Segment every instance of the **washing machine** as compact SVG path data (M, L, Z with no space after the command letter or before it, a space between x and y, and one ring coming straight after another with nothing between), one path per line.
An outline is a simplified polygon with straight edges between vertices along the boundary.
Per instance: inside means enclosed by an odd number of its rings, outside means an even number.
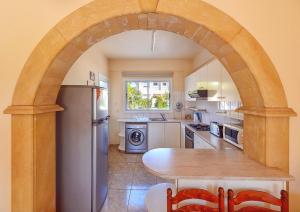
M125 152L128 153L143 153L147 152L148 148L147 135L148 128L147 130L147 123L125 123Z

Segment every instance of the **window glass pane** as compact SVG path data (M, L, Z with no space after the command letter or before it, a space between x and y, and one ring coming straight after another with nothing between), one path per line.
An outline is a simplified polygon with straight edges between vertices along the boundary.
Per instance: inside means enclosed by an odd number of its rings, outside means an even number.
M129 81L126 83L127 93L127 110L170 110L170 83L167 81Z
M127 109L130 110L146 110L148 107L148 87L147 82L127 82Z
M159 82L151 83L150 81L149 92L149 98L150 104L149 106L151 110L169 110L170 103L169 94L170 96L169 86L170 88L169 82Z

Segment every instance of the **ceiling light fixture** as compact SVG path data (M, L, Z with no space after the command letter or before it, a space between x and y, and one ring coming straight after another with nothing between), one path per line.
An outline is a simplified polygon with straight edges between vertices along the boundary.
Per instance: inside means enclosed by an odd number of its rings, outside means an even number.
M156 30L153 30L152 35L152 42L151 51L154 52L155 51L156 37Z

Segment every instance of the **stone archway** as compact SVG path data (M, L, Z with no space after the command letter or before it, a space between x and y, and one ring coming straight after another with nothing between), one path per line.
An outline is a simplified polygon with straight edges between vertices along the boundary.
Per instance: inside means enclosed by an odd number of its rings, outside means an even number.
M245 153L256 160L268 166L277 167L288 170L288 153L289 117L296 114L288 107L284 91L278 75L270 60L258 42L241 26L227 15L206 3L200 0L130 0L126 1L116 0L96 0L77 10L65 18L52 28L32 52L23 69L16 86L12 104L5 112L12 114L12 205L13 211L55 211L55 112L63 109L55 103L58 91L66 73L79 56L90 46L107 37L127 30L140 29L159 29L177 33L191 39L205 47L221 61L230 73L240 93L244 106L238 110L245 114Z

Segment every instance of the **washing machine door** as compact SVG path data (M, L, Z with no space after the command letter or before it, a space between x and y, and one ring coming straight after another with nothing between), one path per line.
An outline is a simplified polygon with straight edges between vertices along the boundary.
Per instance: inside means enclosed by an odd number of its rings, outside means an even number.
M143 132L137 129L134 129L130 131L128 135L128 140L131 145L137 146L141 145L144 141L145 140L145 136Z

